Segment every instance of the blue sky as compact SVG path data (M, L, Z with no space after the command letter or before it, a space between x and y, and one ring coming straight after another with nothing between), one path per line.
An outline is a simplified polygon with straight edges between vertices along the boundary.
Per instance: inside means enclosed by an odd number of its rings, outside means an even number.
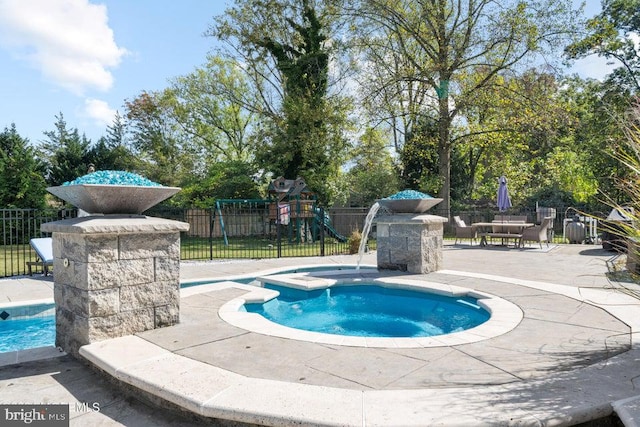
M57 113L62 112L69 128L77 128L94 142L105 133L106 125L111 124L115 109L122 113L124 101L133 99L142 91L160 90L167 87L169 79L186 74L205 63L207 53L215 46L215 39L203 35L214 16L223 13L228 2L220 0L0 0L0 129L15 123L20 135L28 138L33 144L46 139L42 132L53 130Z
M215 46L216 40L203 35L214 16L222 14L230 1L223 0L0 0L0 129L15 124L20 135L35 143L46 139L42 132L53 130L57 114L62 112L69 128L76 128L94 142L105 133L106 126L111 123L116 109L122 113L125 100L134 98L142 91L160 90L166 88L170 79L189 73L205 62L207 53ZM590 58L577 63L573 70L586 77L603 78L607 68L603 59ZM599 0L587 0L587 17L599 11Z

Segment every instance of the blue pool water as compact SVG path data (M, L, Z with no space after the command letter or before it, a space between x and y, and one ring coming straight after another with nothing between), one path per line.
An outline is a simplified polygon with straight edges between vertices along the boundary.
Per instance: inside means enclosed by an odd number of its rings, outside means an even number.
M55 345L55 315L43 317L35 317L29 318L0 320L0 353L19 350ZM283 271L281 273L290 273L329 270L354 270L356 267L324 266L314 266L312 267L296 268ZM216 281L207 280L209 281L194 282L182 285L180 287L188 287L206 284L216 283ZM228 279L241 283L249 283L255 280L255 276L250 278L236 279ZM16 310L20 310L19 306Z
M27 349L46 346L53 346L55 342L55 316L50 316L29 318L17 319L8 319L0 322L0 353Z
M426 337L451 333L473 328L489 319L490 315L487 311L477 305L477 300L469 297L448 297L430 293L386 288L373 285L341 286L315 291L305 291L267 284L265 287L279 291L280 296L265 303L246 304L245 309L249 312L257 313L274 322L290 327L310 331L342 335L372 337Z

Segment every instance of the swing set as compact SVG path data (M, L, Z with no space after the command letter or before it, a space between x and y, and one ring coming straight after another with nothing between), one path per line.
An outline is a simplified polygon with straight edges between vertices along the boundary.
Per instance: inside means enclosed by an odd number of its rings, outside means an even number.
M264 221L269 235L277 234L279 236L285 235L291 243L313 242L320 239L321 229L330 236L341 242L348 240L333 228L330 217L321 208L317 207L317 201L313 192L308 189L303 179L289 180L279 177L271 182L268 189L269 199L221 199L216 201L213 222L218 221L225 246L229 245L227 229L224 218L224 210L244 210L264 212L266 217ZM244 232L250 233L251 229Z

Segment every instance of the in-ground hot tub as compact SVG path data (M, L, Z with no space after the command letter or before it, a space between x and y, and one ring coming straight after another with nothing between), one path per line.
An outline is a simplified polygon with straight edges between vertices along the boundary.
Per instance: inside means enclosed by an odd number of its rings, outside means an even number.
M263 286L242 297L234 299L221 307L219 313L222 319L235 326L261 334L321 343L368 347L428 347L453 345L479 341L508 332L521 321L523 314L519 307L501 298L466 288L430 282L421 279L397 277L375 277L371 274L348 274L341 272L332 272L287 274L262 277L257 278ZM342 304L345 308L341 311L335 307ZM322 310L308 310L314 305Z
M478 304L477 299L467 296L449 296L421 290L412 290L381 286L372 282L365 282L354 285L345 284L317 290L301 290L267 283L264 287L278 291L278 296L263 303L244 304L243 309L250 313L256 313L275 323L300 330L340 335L371 337L428 337L463 331L477 326L487 321L490 317L490 313Z

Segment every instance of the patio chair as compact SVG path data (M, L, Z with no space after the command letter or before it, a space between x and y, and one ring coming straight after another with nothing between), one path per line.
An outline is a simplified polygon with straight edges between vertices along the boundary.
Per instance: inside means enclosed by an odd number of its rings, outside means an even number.
M470 245L473 245L473 241L477 239L477 232L476 227L466 225L464 221L458 216L454 216L455 228L455 240L454 244L457 244L458 239L470 239Z
M49 267L53 265L53 259L52 238L48 237L46 238L33 238L30 240L30 244L36 253L37 257L37 261L30 261L26 263L28 268L28 272L29 276L32 276L32 267L35 265L42 265L45 277L47 276L49 271Z
M520 247L523 247L525 242L538 242L540 245L541 250L542 248L542 242L546 242L547 248L549 245L549 239L548 230L553 222L553 217L545 217L542 221L540 225L538 225L524 229L520 241Z

